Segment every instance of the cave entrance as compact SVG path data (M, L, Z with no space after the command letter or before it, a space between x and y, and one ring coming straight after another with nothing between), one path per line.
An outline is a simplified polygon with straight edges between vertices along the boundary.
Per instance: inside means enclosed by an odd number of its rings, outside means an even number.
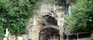
M49 27L42 29L39 34L39 40L60 40L59 30L55 28Z

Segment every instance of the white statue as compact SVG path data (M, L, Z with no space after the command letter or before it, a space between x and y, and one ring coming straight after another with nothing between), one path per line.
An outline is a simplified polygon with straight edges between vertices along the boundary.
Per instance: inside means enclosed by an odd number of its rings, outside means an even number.
M9 28L6 28L6 32L5 37L8 37L9 32L8 29Z
M9 32L7 27L6 29L6 34L3 36L5 36L3 40L7 40Z

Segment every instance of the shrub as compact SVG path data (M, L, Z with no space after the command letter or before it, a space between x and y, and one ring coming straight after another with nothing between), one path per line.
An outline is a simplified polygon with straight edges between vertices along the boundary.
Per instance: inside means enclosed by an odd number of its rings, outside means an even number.
M65 21L67 25L67 27L71 29L71 30L75 32L84 31L92 31L93 29L93 0L77 0L77 4L73 7L72 8L72 14L70 16L66 17L66 21Z
M37 7L35 6L36 4L39 0L0 0L0 38L2 38L1 35L5 34L4 30L7 28L8 28L11 34L15 34L18 35L24 33L26 33L27 29L26 31L26 26L29 19L29 18L33 17L33 10Z

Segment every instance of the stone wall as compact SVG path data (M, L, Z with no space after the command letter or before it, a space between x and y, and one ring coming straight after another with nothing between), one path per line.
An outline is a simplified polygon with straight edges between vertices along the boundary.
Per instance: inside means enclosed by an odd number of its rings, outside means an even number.
M8 39L9 40L28 40L28 34L22 34L21 36L9 35L8 37L4 37L3 40L7 40ZM5 38L6 38L6 39L5 39Z
M9 40L22 40L20 39L25 40L28 40L28 34L22 34L21 36L17 36L17 37L14 35L9 35L8 38ZM90 38L81 38L77 40L93 40L93 33L92 33ZM39 38L35 39L35 40L39 40L37 39ZM54 26L53 25L53 27L54 27ZM32 39L33 39L33 38L32 37ZM62 39L61 38L61 40L62 40ZM70 38L70 40L71 40L71 39ZM18 39L18 38L19 38L19 39Z

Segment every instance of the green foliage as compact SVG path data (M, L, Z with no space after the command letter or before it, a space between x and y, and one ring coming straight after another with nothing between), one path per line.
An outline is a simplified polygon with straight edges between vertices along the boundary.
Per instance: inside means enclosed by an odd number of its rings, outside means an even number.
M77 0L77 4L73 7L72 6L72 10L71 8L72 12L71 16L66 17L66 19L65 23L66 23L68 28L69 28L73 31L77 32L82 31L92 31L93 29L93 0Z
M4 29L0 24L0 40L2 40L4 33Z
M0 34L0 38L3 38L1 36L4 35L5 32L3 31L7 28L8 28L11 34L15 34L18 35L24 33L26 33L26 26L28 21L30 17L33 17L33 10L37 7L35 6L36 4L39 0L0 0Z
M9 38L6 39L9 40Z
M51 3L51 1L48 1L47 4Z
M1 37L0 40L3 40Z

